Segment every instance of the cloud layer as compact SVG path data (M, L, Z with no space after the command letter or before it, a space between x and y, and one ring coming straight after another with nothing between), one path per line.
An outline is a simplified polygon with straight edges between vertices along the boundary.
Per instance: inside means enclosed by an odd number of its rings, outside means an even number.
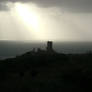
M0 11L8 11L9 9L9 8L6 3L0 3Z
M26 3L31 2L36 4L40 6L41 7L46 7L44 8L49 7L58 7L65 10L69 12L92 12L92 0L0 0L1 4L2 3L4 4L2 5L0 5L0 10L7 10L6 7L8 8L8 7L4 5L5 2L6 5L6 2L13 2L11 3L19 2Z

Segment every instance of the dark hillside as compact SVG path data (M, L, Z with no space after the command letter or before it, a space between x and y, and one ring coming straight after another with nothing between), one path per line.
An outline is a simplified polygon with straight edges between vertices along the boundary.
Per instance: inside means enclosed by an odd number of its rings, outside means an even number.
M54 54L49 53L48 55L47 53L41 54L28 52L28 53L15 57L17 58L8 59L0 61L0 91L18 92L55 92L63 92L67 91L78 92L76 91L83 92L91 92L88 90L91 90L92 92L92 54L83 54L69 55L53 53Z

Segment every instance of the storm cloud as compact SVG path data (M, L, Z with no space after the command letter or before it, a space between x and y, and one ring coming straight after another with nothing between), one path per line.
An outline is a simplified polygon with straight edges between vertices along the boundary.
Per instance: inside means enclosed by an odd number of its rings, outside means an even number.
M92 12L92 0L0 0L1 3L3 3L3 5L0 4L0 10L8 10L5 8L8 8L6 5L7 2L16 3L14 2L28 3L30 2L35 4L39 6L40 7L46 8L51 7L57 7L68 12ZM5 2L5 6L4 4Z

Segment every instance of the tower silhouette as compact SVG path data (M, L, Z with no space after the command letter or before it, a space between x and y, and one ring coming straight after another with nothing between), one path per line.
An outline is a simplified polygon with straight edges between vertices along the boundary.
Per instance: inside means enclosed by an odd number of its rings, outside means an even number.
M53 51L53 42L52 41L48 41L47 44L47 51L49 52Z

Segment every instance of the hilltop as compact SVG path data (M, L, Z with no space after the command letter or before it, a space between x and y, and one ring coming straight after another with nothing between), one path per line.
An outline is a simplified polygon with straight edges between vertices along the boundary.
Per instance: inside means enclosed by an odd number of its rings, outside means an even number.
M88 90L91 90L92 92L92 55L91 53L81 54L70 54L58 53L54 51L52 47L52 43L48 43L50 44L50 49L47 45L47 50L44 50L38 49L38 51L33 50L22 55L18 56L17 57L4 60L1 60L0 63L0 91L19 92L57 92L64 92L68 91L75 92L91 92Z

